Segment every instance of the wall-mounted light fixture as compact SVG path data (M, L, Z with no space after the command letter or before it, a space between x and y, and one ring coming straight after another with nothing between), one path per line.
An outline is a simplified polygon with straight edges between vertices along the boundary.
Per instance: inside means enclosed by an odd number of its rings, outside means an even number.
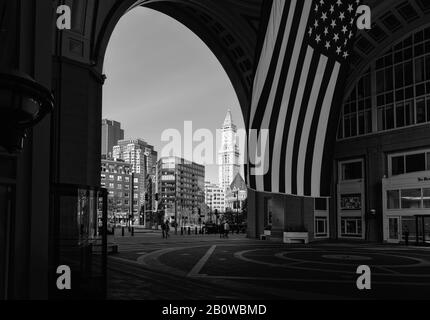
M6 149L8 152L13 153L22 151L24 144L24 140L27 136L28 130L32 128L44 118L49 113L54 109L54 98L50 91L27 75L21 72L8 70L0 70L0 146Z

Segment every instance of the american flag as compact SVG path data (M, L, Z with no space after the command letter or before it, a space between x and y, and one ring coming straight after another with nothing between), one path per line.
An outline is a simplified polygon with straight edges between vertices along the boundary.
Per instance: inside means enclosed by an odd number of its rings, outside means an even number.
M347 65L356 31L356 12L361 0L270 0L266 20L263 24L265 33L259 46L259 61L255 76L248 128L258 132L268 131L268 142L264 146L264 134L250 134L248 140L249 165L248 170L248 183L253 190L316 197L329 196L329 186L333 137L336 133L339 94L342 94Z

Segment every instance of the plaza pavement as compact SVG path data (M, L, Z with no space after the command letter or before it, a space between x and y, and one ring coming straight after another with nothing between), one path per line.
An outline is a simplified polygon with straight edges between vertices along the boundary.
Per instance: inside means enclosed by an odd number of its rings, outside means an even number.
M427 299L430 295L430 248L347 242L323 242L306 245L287 245L270 241L248 239L243 235L232 235L227 239L220 239L219 235L174 235L173 231L169 239L162 239L160 232L149 231L130 235L110 237L109 241L118 245L119 253L108 257L109 299L176 300L180 299L205 300L254 299L258 300L310 299L316 300L335 299ZM363 291L357 290L356 281L359 276L356 272L359 265L368 265L372 272L372 289Z

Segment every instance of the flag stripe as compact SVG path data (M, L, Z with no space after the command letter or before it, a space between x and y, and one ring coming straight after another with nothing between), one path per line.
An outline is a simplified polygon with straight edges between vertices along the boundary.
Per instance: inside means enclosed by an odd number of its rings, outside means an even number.
M312 195L316 196L320 195L321 183L321 171L324 148L328 122L332 101L335 91L336 85L340 71L340 64L336 61L334 68L326 93L323 104L318 125L317 133L315 141L315 148L313 157L312 172Z
M287 142L287 149L285 167L285 178L286 182L285 189L285 193L292 194L293 187L292 184L292 172L293 152L295 133L297 129L298 120L303 99L307 80L308 77L314 50L312 47L308 46L299 83L296 99L294 104L292 116L290 121L290 125Z
M328 62L320 90L315 110L313 117L311 128L308 141L309 141L306 156L305 175L304 194L308 196L312 195L311 181L313 157L316 137L319 120L321 112L322 106L329 83L333 69L335 64L335 60L328 60Z
M273 3L278 13L276 16L276 20L280 19L279 24L279 29L276 35L276 39L274 34L269 37L275 45L269 46L267 48L263 48L264 59L262 71L266 74L266 77L256 77L254 82L258 88L254 98L253 97L251 108L251 118L250 125L254 128L260 128L255 124L261 121L265 108L275 77L277 71L277 67L282 44L283 43L289 9L290 1L277 0ZM266 52L272 52L270 55L266 56ZM282 1L282 6L278 3ZM271 26L272 30L276 26ZM282 15L278 14L282 12Z
M297 173L296 177L297 185L297 194L304 194L305 172L305 164L307 148L309 141L309 139L312 121L318 97L320 91L326 68L328 58L321 55L319 61L317 71L315 75L314 80L312 91L310 96L310 100L308 106L302 128L302 132L300 142L300 144L297 156Z
M289 39L280 79L273 110L270 116L270 159L269 159L271 166L270 171L265 177L265 185L266 189L270 189L274 192L279 192L279 179L281 148L282 138L288 106L286 102L291 93L293 79L295 74L300 51L304 40L305 28L301 26L306 25L311 3L304 3L301 0L297 5L294 14L293 26L289 35Z
M297 175L298 161L298 156L302 134L303 127L307 110L311 107L309 104L310 102L311 94L315 79L320 58L320 54L314 51L312 57L311 64L305 85L304 95L299 112L297 123L296 131L295 131L293 147L290 151L292 152L292 156L291 177L292 193L297 195L298 185Z
M252 124L258 102L267 79L271 60L274 53L276 44L282 19L282 15L284 11L285 1L281 0L274 0L272 6L270 17L267 26L266 36L260 53L260 57L254 80L251 109L251 115L250 124Z
M279 5L279 0L274 2L274 7L277 12L282 12L279 30L277 34L272 56L265 57L271 62L265 79L255 80L255 82L264 81L263 88L261 94L256 96L252 104L257 103L257 105L251 107L250 122L250 129L254 129L261 130L260 125L272 86L274 80L281 48L283 42L289 9L289 1L282 1L284 5L282 6ZM264 191L263 179L263 175L250 175L250 181L251 187L253 186L258 190L262 187ZM257 150L259 148L258 139L250 139L249 150ZM252 167L255 163L255 159L249 159L253 162ZM268 150L259 150L266 153ZM275 14L275 17L279 18L279 15ZM272 42L274 39L272 36ZM271 50L271 47L267 49ZM267 158L265 153L265 159Z
M269 96L264 114L260 128L263 129L270 129L269 134L272 128L270 126L270 121L274 112L275 97L276 98L279 96L280 84L282 81L281 77L283 68L281 67L285 64L285 59L290 58L286 55L291 53L287 52L287 48L290 43L289 39L291 33L295 31L291 28L293 24L294 17L296 12L296 6L297 0L291 0L285 31L277 66L272 87ZM264 182L264 189L271 183L270 180L271 174L267 174L264 176L256 176L258 186L262 186ZM266 154L265 161L270 164L271 155L273 148L273 143L269 143L266 147ZM301 5L297 10L301 11ZM272 142L271 137L268 142Z

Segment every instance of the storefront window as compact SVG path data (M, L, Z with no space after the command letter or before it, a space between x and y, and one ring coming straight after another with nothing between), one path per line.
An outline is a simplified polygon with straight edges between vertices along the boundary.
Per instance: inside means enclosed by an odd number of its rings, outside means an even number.
M362 219L360 218L356 218L350 217L352 218L341 218L341 235L345 237L361 237L362 235Z
M316 217L315 220L315 237L327 237L328 233L327 222L327 217Z
M401 191L401 200L402 208L405 209L417 209L422 208L421 203L421 198L422 200L421 193L421 189L406 189Z
M387 191L387 208L390 209L400 209L400 201L399 190L390 190L392 191Z
M423 189L423 207L426 208L430 208L430 188L427 188Z

